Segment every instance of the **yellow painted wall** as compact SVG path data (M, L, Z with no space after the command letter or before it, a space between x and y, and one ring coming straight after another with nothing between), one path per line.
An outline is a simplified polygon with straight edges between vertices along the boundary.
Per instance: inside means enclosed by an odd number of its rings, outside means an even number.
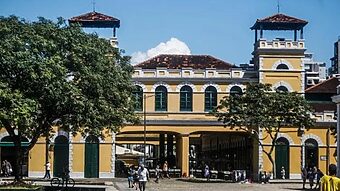
M73 144L73 171L76 172L84 172L85 154L85 144Z
M29 153L29 171L45 171L45 144L43 143L37 143L31 150ZM49 152L49 159L53 158L53 153ZM52 165L50 166L52 167ZM52 170L54 169L50 169Z
M112 148L112 144L100 144L99 153L99 171L102 172L110 172L111 170L111 164Z

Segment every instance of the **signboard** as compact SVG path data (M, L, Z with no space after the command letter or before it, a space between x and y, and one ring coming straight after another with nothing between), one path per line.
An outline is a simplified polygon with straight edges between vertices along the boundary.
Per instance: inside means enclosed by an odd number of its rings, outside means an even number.
M326 161L327 160L327 156L325 155L321 155L320 158L321 161Z

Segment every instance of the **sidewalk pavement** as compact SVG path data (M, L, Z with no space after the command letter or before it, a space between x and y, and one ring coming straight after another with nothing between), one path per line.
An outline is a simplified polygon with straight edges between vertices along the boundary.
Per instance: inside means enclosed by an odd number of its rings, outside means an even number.
M114 186L114 180L112 177L111 179L107 178L83 178L77 179L78 178L74 179L76 184L75 187L88 188L105 188L105 191L117 191L117 190ZM25 177L23 180L30 183L45 186L50 186L50 180L52 179L35 178ZM1 179L0 177L0 182L9 182L13 181L13 177L2 177Z

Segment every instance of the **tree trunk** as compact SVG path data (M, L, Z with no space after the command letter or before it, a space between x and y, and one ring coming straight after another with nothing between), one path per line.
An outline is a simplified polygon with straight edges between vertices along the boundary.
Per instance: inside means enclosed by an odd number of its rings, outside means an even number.
M274 161L271 155L271 153L266 153L266 154L272 165L272 168L273 178L276 179L276 166Z
M22 150L21 141L20 137L17 134L13 139L14 144L15 158L15 164L13 164L13 165L14 181L16 182L20 182L22 178L22 176L21 169L22 171L21 164L23 154Z

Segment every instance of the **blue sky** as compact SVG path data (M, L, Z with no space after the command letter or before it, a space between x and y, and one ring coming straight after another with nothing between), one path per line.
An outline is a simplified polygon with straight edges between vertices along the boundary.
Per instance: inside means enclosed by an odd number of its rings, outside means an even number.
M167 42L173 37L180 41L171 41L176 48L176 43L182 41L190 50L191 54L208 54L235 64L246 63L250 60L254 41L254 32L249 29L258 18L263 18L277 13L277 0L96 0L96 11L119 18L122 26L118 29L119 46L126 51L126 56L138 52L143 53L163 42ZM333 45L340 35L340 0L280 0L280 12L292 16L309 21L304 31L304 35L308 52L314 53L314 60L330 63L329 59L333 56ZM8 16L13 14L24 18L33 21L39 16L54 20L59 16L68 18L92 11L92 0L0 0L0 15ZM110 37L111 31L107 30L96 30L101 36ZM264 37L280 37L281 33L273 35L264 32Z

